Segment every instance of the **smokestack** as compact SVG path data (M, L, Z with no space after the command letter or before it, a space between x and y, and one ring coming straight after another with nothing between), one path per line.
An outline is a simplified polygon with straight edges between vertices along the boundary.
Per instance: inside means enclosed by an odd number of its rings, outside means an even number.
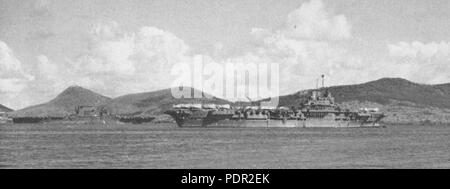
M322 75L322 88L324 88L324 75Z

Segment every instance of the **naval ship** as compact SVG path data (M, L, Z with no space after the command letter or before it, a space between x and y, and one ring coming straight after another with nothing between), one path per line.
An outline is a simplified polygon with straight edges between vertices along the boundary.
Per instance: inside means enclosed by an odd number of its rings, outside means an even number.
M328 90L323 87L322 88L311 91L311 95L306 102L295 107L290 108L286 107L268 107L260 106L232 107L228 104L224 105L210 104L175 104L172 109L164 112L173 117L179 127L302 127L306 128L311 127L330 127L337 128L360 127L380 127L380 122L386 115L376 108L364 108L354 111L346 109L342 109L335 103L335 99Z

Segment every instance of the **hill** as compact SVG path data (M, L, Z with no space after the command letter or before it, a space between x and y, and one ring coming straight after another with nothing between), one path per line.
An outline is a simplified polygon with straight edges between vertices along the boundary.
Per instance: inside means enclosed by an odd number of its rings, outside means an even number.
M331 86L324 89L330 91L335 98L337 103L345 108L356 109L363 107L378 107L388 114L387 121L399 123L416 122L441 122L450 123L450 84L430 85L420 84L399 78L385 78L357 85ZM295 106L305 102L310 95L312 90L305 90L290 95L280 96L280 106Z
M407 102L416 104L418 106L429 107L450 108L450 84L432 85L417 84L404 79L396 78L383 78L383 79L356 85L349 85L328 87L324 89L331 92L335 98L337 103L340 103L352 101L358 101L362 102L367 101L385 105L394 102ZM286 106L297 105L303 102L310 95L312 90L305 90L290 95L280 96L280 106Z
M437 88L440 90L445 94L450 94L450 83L446 84L442 84L433 86Z
M25 108L11 113L12 117L63 117L75 113L75 108L78 106L100 106L105 104L112 99L96 93L90 90L77 86L71 86L65 90L52 100L46 103Z
M13 111L13 110L5 106L0 104L0 112L9 112Z
M227 104L231 102L219 98L213 97L208 94L192 88L186 88L190 90L192 97L194 93L198 94L202 94L202 98L174 98L171 92L171 89L167 89L151 92L132 94L127 95L115 98L110 101L105 107L107 111L113 114L126 114L133 115L137 114L156 115L161 115L167 110L171 108L173 104L182 103L206 103Z
M353 100L374 102L382 104L388 104L394 101L401 101L412 102L420 106L436 107L443 108L450 108L450 90L449 85L427 85L414 83L404 79L396 78L385 78L378 80L358 85L354 85L331 87L330 90L335 96L339 102L344 102Z

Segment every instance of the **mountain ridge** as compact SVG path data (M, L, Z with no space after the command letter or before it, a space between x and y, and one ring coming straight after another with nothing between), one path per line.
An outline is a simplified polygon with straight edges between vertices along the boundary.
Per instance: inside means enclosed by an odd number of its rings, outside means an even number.
M345 109L355 110L366 107L378 108L388 116L382 120L387 123L400 124L414 124L421 123L428 124L432 123L439 124L450 124L450 83L433 85L416 83L400 78L383 78L381 79L359 84L351 85L333 86L324 88L321 90L328 90L335 97L336 103ZM280 96L279 102L280 106L290 106L302 104L308 99L314 89L310 89L288 95Z
M328 90L335 98L337 103L350 102L350 101L373 102L381 104L388 104L392 101L403 101L412 102L419 105L426 106L444 108L450 108L450 83L434 85L423 84L415 83L405 79L399 78L381 78L381 79L359 84L334 86L326 87L320 90ZM309 96L311 92L317 89L308 89L291 94L280 96L280 106L288 106L297 105L304 102Z
M14 110L5 106L1 104L0 105L0 112L9 112L14 111Z
M66 89L60 93L53 99L45 103L40 104L28 107L13 112L10 114L14 117L64 117L74 113L77 106L100 106L106 104L111 98L104 96L85 88L78 86L71 86Z
M173 104L180 103L211 103L224 104L231 103L229 101L215 97L209 94L193 88L189 87L184 87L184 91L186 89L191 91L191 97L194 93L202 95L202 98L182 98L178 99L172 96L172 88L148 92L129 94L125 95L112 99L109 103L105 105L106 110L114 114L143 114L158 115L163 114L164 111L170 109Z

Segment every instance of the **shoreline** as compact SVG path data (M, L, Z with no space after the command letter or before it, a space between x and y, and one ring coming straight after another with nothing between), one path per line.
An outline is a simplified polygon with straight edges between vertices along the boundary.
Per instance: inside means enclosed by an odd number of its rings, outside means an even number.
M10 128L26 129L37 130L56 130L71 129L78 130L76 129L97 130L116 130L114 129L123 130L132 130L136 129L140 130L153 128L152 129L162 128L179 129L235 129L249 128L247 129L258 130L267 129L269 128L264 127L260 127L256 128L252 127L217 127L219 128L211 127L204 127L186 128L178 127L176 123L152 123L138 124L116 123L109 123L105 124L97 123L68 123L48 122L46 123L22 124L5 123L7 124L0 124L0 133L3 129ZM402 123L398 124L390 123L383 124L383 126L371 128L372 127L354 127L350 128L312 127L307 128L299 127L270 127L269 129L327 129L331 130L350 129L365 129L384 128L409 127L413 128L430 127L450 127L450 123L434 124L412 123Z

